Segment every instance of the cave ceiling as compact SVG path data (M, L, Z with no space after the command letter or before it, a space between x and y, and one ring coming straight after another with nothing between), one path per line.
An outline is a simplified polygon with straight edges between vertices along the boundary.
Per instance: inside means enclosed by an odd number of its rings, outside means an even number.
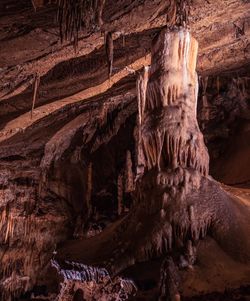
M127 102L122 97L128 92L127 88L128 84L131 95L136 96L135 84L137 71L145 65L150 65L150 49L152 40L162 26L166 25L166 19L165 15L169 5L169 1L152 0L138 1L121 0L112 5L113 1L106 1L103 19L104 23L100 30L80 33L78 48L75 53L72 43L66 42L61 43L57 24L55 20L56 8L54 4L41 2L35 10L30 1L24 1L2 0L0 14L0 37L1 41L0 62L0 142L2 146L18 143L25 143L30 131L41 129L46 125L54 124L58 125L39 135L43 138L40 147L44 147L44 143L61 127L81 113L86 104L92 105L116 97L117 101ZM207 1L193 0L191 7L190 27L193 34L199 43L199 50L197 71L200 77L221 74L232 71L236 74L248 71L250 62L250 45L249 41L250 31L250 1L232 0ZM114 64L112 77L108 77L104 40L104 32L112 32L114 41ZM34 91L34 82L38 75L40 82L34 111L31 118L32 99ZM1 154L5 148L1 146Z

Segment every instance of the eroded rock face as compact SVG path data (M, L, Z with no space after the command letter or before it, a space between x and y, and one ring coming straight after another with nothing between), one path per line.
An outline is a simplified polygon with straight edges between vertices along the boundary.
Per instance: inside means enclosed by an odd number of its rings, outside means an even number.
M129 149L134 150L134 139L133 134L136 116L137 105L132 92L135 87L135 78L133 84L127 90L127 94L122 96L123 101L120 105L121 96L115 96L114 89L107 102L93 104L89 107L83 104L80 115L74 119L76 111L67 111L73 122L64 121L65 116L63 111L56 119L54 126L50 125L51 119L44 120L44 123L29 132L24 133L20 141L14 139L13 143L20 146L10 149L9 144L1 148L1 238L3 242L1 246L2 257L1 274L1 292L5 298L18 296L26 291L36 291L36 287L42 285L48 286L45 291L56 292L57 286L53 287L54 277L47 277L50 259L58 243L67 239L93 236L100 232L109 224L117 219L118 212L117 191L116 185L118 178L118 173L122 174L123 185L122 190L124 206L129 206L131 201L127 189L131 189L131 183L126 185L126 176L134 167L134 163L127 159ZM34 144L29 140L35 134L39 142ZM45 132L43 128L52 129ZM127 195L128 200L127 205L125 199ZM92 163L92 173L90 168Z

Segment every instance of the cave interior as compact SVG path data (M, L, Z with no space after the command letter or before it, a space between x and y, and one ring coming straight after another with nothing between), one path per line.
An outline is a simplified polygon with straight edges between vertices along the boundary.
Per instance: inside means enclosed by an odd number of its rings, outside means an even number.
M190 300L223 301L250 300L250 1L239 0L0 0L0 11L0 299L4 301L100 301L151 300L168 301Z

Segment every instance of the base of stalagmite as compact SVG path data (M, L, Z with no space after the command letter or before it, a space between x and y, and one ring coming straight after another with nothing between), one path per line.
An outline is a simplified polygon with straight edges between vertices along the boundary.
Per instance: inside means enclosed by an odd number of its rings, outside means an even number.
M156 277L160 280L160 263L165 257L166 253L173 258L181 280L179 288L180 295L186 297L194 296L212 292L221 292L229 288L235 288L246 285L250 285L250 278L249 252L249 242L250 228L247 218L249 218L250 199L248 204L222 190L220 184L212 180L204 180L209 182L206 188L190 194L193 200L202 199L197 210L201 210L200 214L206 215L213 211L212 207L218 205L222 211L222 219L211 223L206 232L201 227L198 241L194 242L197 256L194 264L185 264L188 260L185 244L181 241L182 233L179 232L180 236L173 234L173 247L166 252L164 248L156 250L157 242L163 241L155 229L159 229L159 222L157 218L161 213L147 214L137 206L127 217L110 226L102 233L90 239L68 241L58 252L57 257L59 261L70 260L100 267L107 266L109 271L113 271L113 275L121 275L126 274L138 284L149 281ZM223 223L227 224L228 220L223 220L223 213L231 210L231 231L224 231ZM238 227L237 222L244 232L238 232L238 240L233 232L234 227ZM154 289L149 294L159 294L159 286L155 284ZM211 205L211 195L213 195L213 206L207 207L209 199ZM140 268L142 275L148 274L148 279L141 279ZM139 296L145 294L139 285ZM146 220L148 224L143 227L139 225ZM147 267L147 271L139 267L144 265ZM181 228L176 225L176 230ZM231 244L227 245L229 240Z

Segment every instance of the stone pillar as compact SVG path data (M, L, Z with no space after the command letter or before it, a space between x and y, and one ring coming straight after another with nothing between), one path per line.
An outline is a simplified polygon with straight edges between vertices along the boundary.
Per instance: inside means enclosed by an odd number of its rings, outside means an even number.
M198 46L197 41L192 37L187 29L180 28L172 29L166 29L162 30L153 43L152 52L152 60L147 87L144 113L142 123L142 147L145 159L146 169L149 170L155 168L159 170L174 170L179 167L184 169L187 168L196 170L202 175L206 176L208 172L209 159L206 147L196 119L198 87L198 80L196 72L196 65Z

